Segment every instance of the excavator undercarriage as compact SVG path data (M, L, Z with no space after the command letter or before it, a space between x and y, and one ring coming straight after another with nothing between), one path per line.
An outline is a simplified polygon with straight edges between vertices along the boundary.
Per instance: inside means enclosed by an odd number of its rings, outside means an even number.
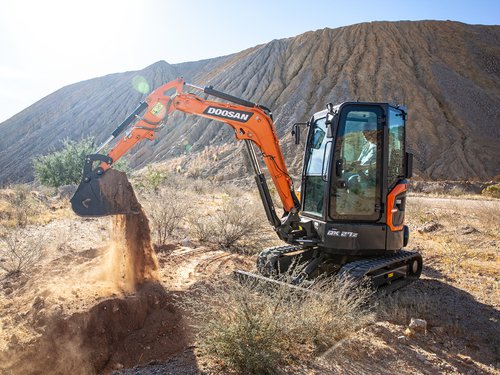
M260 253L257 260L258 275L239 270L234 272L238 278L247 280L254 278L257 282L272 282L286 280L294 286L310 286L320 276L331 276L348 277L354 279L367 281L372 288L387 292L391 292L401 288L419 278L422 270L422 258L419 253L403 250L391 254L367 258L361 257L352 259L334 254L328 255L328 250L312 249L304 249L299 246L290 245L269 248Z

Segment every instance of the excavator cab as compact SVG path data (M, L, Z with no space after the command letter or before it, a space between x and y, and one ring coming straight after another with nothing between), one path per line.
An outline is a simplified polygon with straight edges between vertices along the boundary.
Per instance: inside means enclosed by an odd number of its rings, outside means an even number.
M257 267L260 273L268 277L277 277L290 271L292 265L302 271L292 280L292 284L299 284L320 274L345 274L359 279L368 277L375 287L382 287L386 290L395 290L418 278L422 269L422 258L418 253L402 250L408 243L409 229L404 224L406 201L407 180L412 174L412 155L406 152L406 108L385 103L346 102L336 106L328 105L326 110L314 114L307 124L308 130L302 170L300 228L305 228L306 236L295 239L295 245L265 250L259 256ZM297 125L293 131L297 143L300 138Z
M347 102L315 114L308 123L308 133L303 165L301 207L303 220L312 222L319 238L319 245L349 254L364 255L374 255L401 249L408 240L408 229L403 226L406 196L406 179L411 173L411 156L405 152L405 134L406 108L398 107L385 103L369 103Z

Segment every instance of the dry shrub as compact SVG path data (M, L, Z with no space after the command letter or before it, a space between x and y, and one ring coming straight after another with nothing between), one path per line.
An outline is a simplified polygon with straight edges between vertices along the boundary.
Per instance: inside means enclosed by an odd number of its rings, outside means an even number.
M165 182L170 176L166 171L162 170L150 165L143 174L135 178L133 185L135 189L141 192L149 193L154 192L158 192Z
M260 212L261 208L254 204L249 203L244 207L241 206L241 199L237 199L232 197L227 197L220 208L213 213L204 216L191 218L190 222L195 236L201 241L214 242L225 249L241 253L245 253L253 251L252 243L256 235L262 232L263 221Z
M242 285L233 280L224 280L214 285L201 287L183 301L185 308L192 312L193 320L198 333L198 346L208 355L218 360L231 369L243 374L270 374L279 373L283 366L306 359L307 356L320 353L336 342L372 321L374 315L369 311L368 302L372 291L348 279L326 279L312 287L309 293L298 293L285 286L263 291L262 286L246 282Z
M175 231L181 228L183 222L190 210L190 203L183 192L177 189L169 188L165 187L156 194L147 194L143 199L146 211L150 221L153 233L155 237L155 243L158 245L164 245L168 238L172 237Z
M0 220L2 220L6 226L13 227L25 227L26 225L36 223L38 216L44 212L45 206L38 197L36 193L33 192L30 186L22 184L23 185L14 185L5 191L0 202Z
M482 190L481 194L487 196L496 198L500 198L500 184L496 184L487 187Z
M36 238L23 235L16 233L11 233L0 239L0 269L6 272L8 276L18 274L23 272L27 272L41 260L44 248L44 239L38 237Z

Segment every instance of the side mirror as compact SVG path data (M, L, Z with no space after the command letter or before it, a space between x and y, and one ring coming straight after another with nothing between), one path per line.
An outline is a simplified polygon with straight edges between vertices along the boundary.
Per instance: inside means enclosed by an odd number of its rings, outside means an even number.
M406 152L405 155L405 178L411 178L413 175L413 154L411 153Z
M329 126L333 125L334 120L335 116L333 113L329 112L328 112L326 116L326 118L325 122L327 126Z
M327 137L329 138L333 138L333 130L336 120L337 115L336 112L334 112L332 103L328 103L326 107L327 107L327 112L326 116L325 123L327 130Z
M291 134L294 136L294 142L296 145L300 144L300 127L308 125L308 123L295 123L292 128Z

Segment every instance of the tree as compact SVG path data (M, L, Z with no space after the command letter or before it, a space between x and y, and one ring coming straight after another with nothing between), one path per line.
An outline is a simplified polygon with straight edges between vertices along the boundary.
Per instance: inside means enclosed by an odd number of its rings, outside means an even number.
M33 159L33 163L35 172L35 177L42 185L50 187L59 187L63 185L74 184L78 184L82 177L82 173L85 157L93 152L94 148L94 141L90 138L85 138L80 141L64 140L62 149L43 156L38 157ZM121 159L115 168L123 170L127 168L126 164Z

